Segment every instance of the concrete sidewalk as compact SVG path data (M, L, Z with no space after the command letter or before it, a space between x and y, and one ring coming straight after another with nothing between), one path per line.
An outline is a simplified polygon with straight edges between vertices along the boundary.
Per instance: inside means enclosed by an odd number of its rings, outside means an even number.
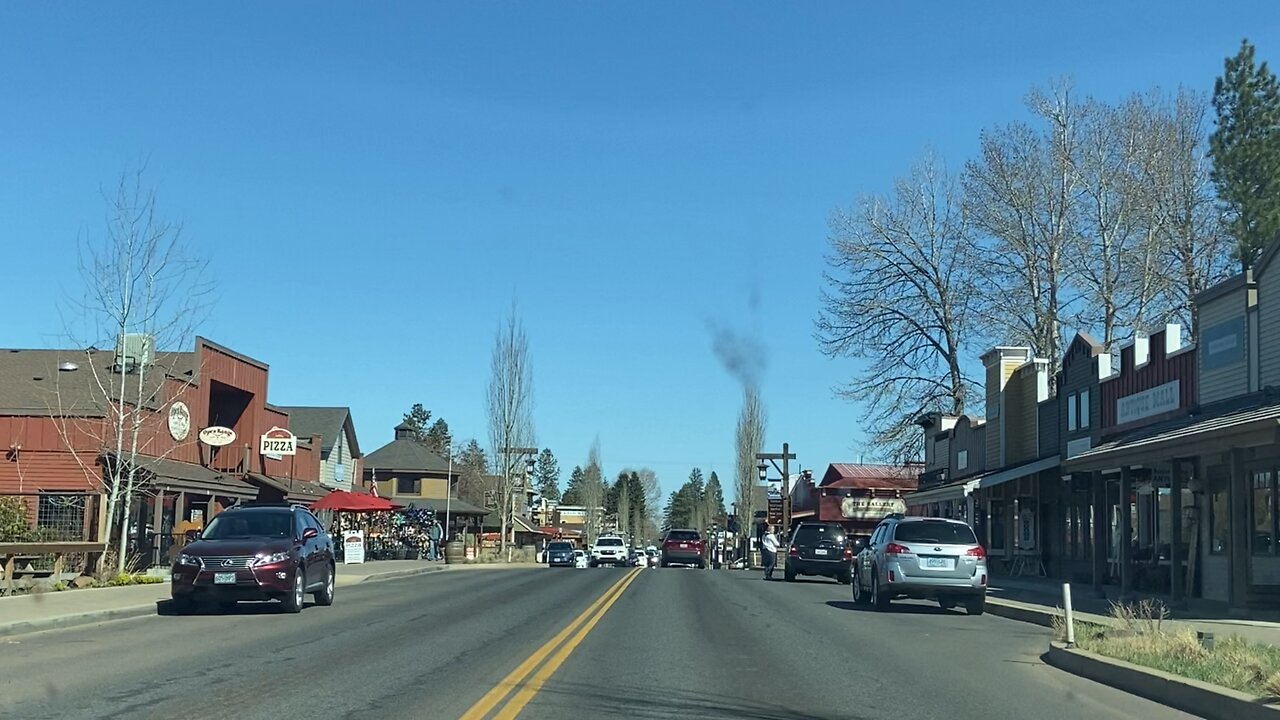
M1049 626L1053 617L1062 617L1062 582L1049 579L992 577L988 596L988 611L994 614L1019 620ZM1170 619L1174 623L1192 626L1199 632L1211 633L1218 637L1238 635L1249 641L1280 646L1280 622L1269 620L1251 620L1228 618L1192 605L1184 609L1169 609ZM1097 598L1091 585L1072 584L1072 603L1074 613L1078 621L1104 625L1113 624L1110 614L1112 603L1116 601L1115 588L1109 588L1108 598ZM1153 597L1153 599L1168 603L1166 598ZM1144 599L1139 596L1132 601Z
M158 603L169 600L170 588L167 581L155 584L47 592L0 598L0 637L30 632L156 614ZM352 565L338 564L336 583L339 587L365 582L443 571L450 567L441 562L414 560L389 560Z

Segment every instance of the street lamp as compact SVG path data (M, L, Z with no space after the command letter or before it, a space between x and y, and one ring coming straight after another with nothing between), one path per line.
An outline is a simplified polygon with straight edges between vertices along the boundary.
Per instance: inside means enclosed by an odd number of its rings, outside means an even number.
M768 467L763 461L757 466L759 477L760 482L763 483L767 482L767 473Z
M448 471L446 479L446 509L444 529L444 541L446 546L450 540L450 523L451 501L453 483L452 472L452 441L451 436L446 438L446 451L448 459Z

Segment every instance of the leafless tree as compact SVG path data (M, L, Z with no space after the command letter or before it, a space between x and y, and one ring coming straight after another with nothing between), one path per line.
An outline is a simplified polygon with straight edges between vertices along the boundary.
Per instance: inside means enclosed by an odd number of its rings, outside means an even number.
M581 491L581 501L585 507L586 543L590 546L598 532L606 490L601 454L600 441L596 437L589 451L587 461L584 467L584 479Z
M491 375L486 394L486 409L492 454L498 465L501 532L501 551L505 551L510 541L515 490L522 476L524 458L510 449L534 446L535 436L533 415L534 391L528 339L514 303L510 315L499 324L491 359Z
M752 527L755 511L755 488L758 483L757 461L756 456L763 446L767 423L767 415L757 388L749 385L744 388L743 402L737 422L735 437L735 500L741 533L746 533Z
M1076 242L1079 208L1079 184L1070 159L1079 153L1079 106L1073 98L1070 84L1062 81L1048 91L1034 90L1027 97L1028 108L1045 125L1040 131L1023 122L982 132L980 157L967 163L964 185L966 213L977 229L989 239L983 259L984 272L978 275L984 326L1003 343L1029 344L1037 355L1051 361L1054 375L1060 366L1064 320L1073 302L1066 281L1066 257Z
M122 175L113 191L103 193L107 208L106 229L102 235L86 235L80 242L79 269L84 295L69 302L67 333L73 345L84 349L74 358L79 371L54 373L55 385L47 403L59 434L87 477L104 491L108 555L114 554L117 573L126 569L131 509L143 493L156 463L177 447L166 439L168 410L198 376L193 353L179 352L192 344L197 328L211 309L212 287L206 275L207 260L193 253L185 241L181 225L158 215L155 190L145 184L142 170ZM88 443L100 449L90 458L81 454ZM96 347L113 347L117 352L99 351Z
M866 362L863 370L837 393L864 405L866 422L873 432L873 444L885 455L903 461L919 457L921 439L912 422L924 411L935 410L959 415L976 392L974 380L965 373L968 351L980 330L974 309L978 253L963 206L960 186L934 154L927 154L906 177L897 180L892 197L866 196L852 210L836 212L831 222L831 252L824 277L823 308L815 325L822 352L833 357L852 357Z
M1211 181L1205 118L1208 112L1208 101L1204 94L1181 88L1171 96L1153 93L1149 101L1155 110L1142 166L1144 185L1150 189L1161 269L1169 280L1163 284L1164 302L1172 318L1186 326L1192 338L1196 336L1198 321L1192 300L1196 295L1230 274L1234 268L1231 257L1234 246L1215 204L1215 192Z

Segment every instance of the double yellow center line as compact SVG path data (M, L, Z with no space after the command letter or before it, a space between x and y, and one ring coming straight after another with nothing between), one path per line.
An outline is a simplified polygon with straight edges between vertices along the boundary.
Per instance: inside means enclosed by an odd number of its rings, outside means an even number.
M494 720L510 720L515 718L532 699L640 573L640 568L633 568L560 632L537 650L486 694L461 716L461 720L484 720L506 699L505 703L494 716Z

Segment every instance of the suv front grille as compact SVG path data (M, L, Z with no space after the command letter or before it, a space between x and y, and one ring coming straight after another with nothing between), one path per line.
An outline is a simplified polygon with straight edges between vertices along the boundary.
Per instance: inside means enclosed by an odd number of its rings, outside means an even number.
M210 570L228 570L247 569L256 558L253 556L207 556L202 558L203 567Z

